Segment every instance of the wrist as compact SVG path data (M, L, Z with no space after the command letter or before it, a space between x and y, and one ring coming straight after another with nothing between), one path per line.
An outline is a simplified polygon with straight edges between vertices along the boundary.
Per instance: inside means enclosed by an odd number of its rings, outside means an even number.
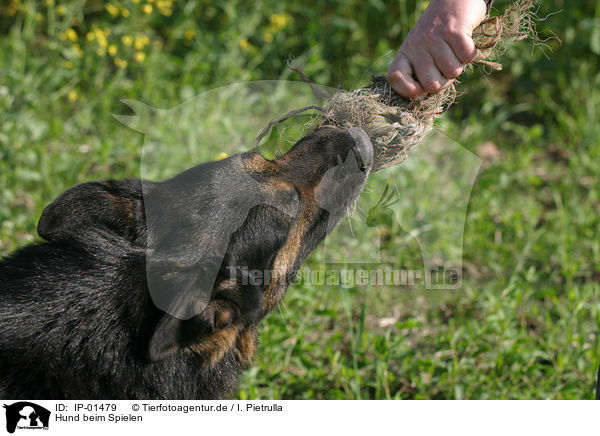
M456 3L461 3L454 0L431 0L428 7L443 5L447 7L456 7ZM495 0L477 0L483 4L487 14L489 14ZM472 7L476 4L471 0L463 0L463 4L459 6Z

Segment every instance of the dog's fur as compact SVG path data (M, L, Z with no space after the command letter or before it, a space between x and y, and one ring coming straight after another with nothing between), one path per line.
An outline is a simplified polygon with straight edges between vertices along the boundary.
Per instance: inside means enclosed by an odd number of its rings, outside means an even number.
M0 262L0 398L53 399L208 399L229 397L236 389L239 374L252 358L257 342L257 327L264 316L277 305L301 263L339 220L360 194L372 164L372 147L365 134L328 128L304 137L285 155L270 162L257 153L243 153L224 160L200 165L164 182L114 181L85 183L67 190L43 211L37 231L45 241L22 248ZM257 199L238 225L233 223L208 303L196 305L196 288L201 285L196 271L203 257L197 254L209 238L218 238L222 224L237 220L235 213L238 199L255 194L244 186L232 186L226 182L242 174L259 183L264 198ZM184 289L184 304L201 307L189 317L174 316L157 307L148 285L153 274L158 287ZM165 207L155 225L149 226L148 200L159 201L176 192L176 213ZM150 244L154 249L174 237L176 250L162 251L158 267L148 256ZM272 272L268 280L257 284L243 275L245 270L229 266ZM354 175L330 177L331 171L351 159L354 164ZM180 218L187 222L185 232L177 232ZM173 221L175 228L166 228Z

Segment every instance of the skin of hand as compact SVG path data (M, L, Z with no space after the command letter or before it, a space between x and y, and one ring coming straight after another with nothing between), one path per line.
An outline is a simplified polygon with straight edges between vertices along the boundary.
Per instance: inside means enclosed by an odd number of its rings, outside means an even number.
M387 78L391 86L402 96L409 99L420 97L445 89L462 73L465 65L475 59L477 52L472 39L472 32L486 16L486 5L484 0L432 0L401 46L387 73Z

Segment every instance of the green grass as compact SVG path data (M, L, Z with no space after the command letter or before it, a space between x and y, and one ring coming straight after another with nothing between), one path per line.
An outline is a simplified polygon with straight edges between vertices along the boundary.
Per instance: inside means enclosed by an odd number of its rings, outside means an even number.
M270 314L260 328L261 343L254 366L243 377L239 398L538 398L592 398L595 372L599 362L600 286L600 93L599 54L600 4L594 0L572 4L555 0L543 2L541 15L565 8L539 26L543 37L553 30L564 43L549 42L548 58L525 42L506 52L504 71L486 77L476 70L462 81L467 92L437 126L454 141L484 159L467 207L462 254L463 286L458 291L435 291L414 287L297 285L290 287L280 311ZM233 104L230 95L213 93L206 106L181 105L175 136L168 117L155 124L147 137L119 123L112 115L133 113L119 99L135 99L160 108L170 108L219 85L246 80L292 78L282 64L291 51L314 81L331 86L356 87L368 81L368 71L384 71L392 57L383 55L396 49L426 2L347 2L343 12L336 1L303 8L294 3L263 1L251 8L241 2L226 1L215 4L205 1L154 4L149 15L141 9L149 2L110 2L121 12L114 18L101 1L55 3L51 1L13 0L0 14L0 250L1 256L36 239L35 226L43 207L66 188L87 180L139 176L141 159L151 138L167 154L145 169L145 174L157 177L215 155L202 144L220 141L230 154L243 146L270 115ZM405 194L405 219L411 220L410 206L431 214L444 206L436 173L421 171L409 160L401 170L411 175L400 183ZM417 269L423 262L416 240L405 232L393 231L382 246L383 265ZM271 95L274 110L301 102L294 90ZM456 238L437 238L436 250L456 257ZM98 30L109 30L105 51L113 44L118 52L100 54ZM286 123L285 137L292 139L302 132L300 121ZM373 234L360 234L357 250L369 250ZM317 252L305 265L317 269L323 267ZM499 153L487 156L482 145L490 140ZM414 160L422 163L429 151L422 146ZM228 113L228 117L210 118L213 113ZM233 127L234 137L223 137Z

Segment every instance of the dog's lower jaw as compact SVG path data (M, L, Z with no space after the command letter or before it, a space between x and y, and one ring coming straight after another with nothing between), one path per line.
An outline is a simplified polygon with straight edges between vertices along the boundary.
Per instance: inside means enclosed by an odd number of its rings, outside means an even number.
M300 215L294 224L285 243L278 252L272 264L270 278L269 282L265 288L263 304L262 317L266 316L283 299L287 286L289 277L294 268L304 260L301 251L303 244L310 243L305 239L310 226L314 219L317 212L315 205L310 205L305 203L300 211ZM313 251L311 246L309 251Z

